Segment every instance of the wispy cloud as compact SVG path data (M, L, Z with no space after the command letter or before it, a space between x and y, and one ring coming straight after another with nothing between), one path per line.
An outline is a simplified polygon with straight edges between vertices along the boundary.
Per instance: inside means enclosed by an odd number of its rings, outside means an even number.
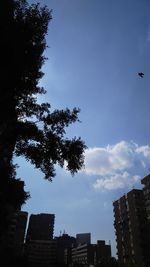
M114 145L109 145L105 147L100 147L90 148L86 150L85 155L85 168L83 171L88 175L92 175L97 176L97 178L93 185L95 189L112 190L120 188L130 187L137 182L138 182L142 175L148 172L150 165L150 146L146 145L144 146L140 146L133 142L122 141Z

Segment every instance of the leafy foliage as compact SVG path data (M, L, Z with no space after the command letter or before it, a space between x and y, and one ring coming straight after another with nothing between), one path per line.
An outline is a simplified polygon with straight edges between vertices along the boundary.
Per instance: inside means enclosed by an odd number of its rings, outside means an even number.
M85 148L84 142L79 138L75 137L71 140L65 137L65 128L78 120L79 109L75 108L72 110L67 109L63 110L55 110L51 113L51 107L49 103L45 103L39 104L37 100L37 95L47 93L43 88L39 86L39 81L42 77L43 73L41 69L46 59L43 53L46 48L46 36L49 22L52 18L52 12L46 6L42 7L38 4L29 5L26 0L1 0L1 9L3 13L3 18L1 21L2 37L0 47L1 64L0 87L0 157L0 203L5 195L9 193L11 197L5 200L16 208L23 204L29 195L20 189L21 181L16 179L16 167L13 163L13 156L23 156L37 168L41 170L44 174L46 179L51 181L55 174L55 163L63 167L65 162L67 165L67 169L73 174L77 172L83 165L84 161L84 157L83 153ZM16 197L15 203L12 203L12 199Z

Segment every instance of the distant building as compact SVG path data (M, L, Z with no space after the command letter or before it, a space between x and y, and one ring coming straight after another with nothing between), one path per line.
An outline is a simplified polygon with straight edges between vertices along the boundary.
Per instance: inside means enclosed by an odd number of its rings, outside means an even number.
M54 214L50 214L40 213L42 214L33 215L33 214L30 216L26 240L26 255L29 266L38 267L48 267L55 266L56 262L56 241L53 240L54 222L54 218L55 218Z
M83 243L85 244L81 244L76 247L72 248L72 262L75 266L75 264L79 265L88 266L93 264L94 262L94 245Z
M26 249L27 255L27 261L29 266L36 267L52 267L56 266L56 241L52 240L30 240L30 241L27 245L27 251Z
M72 248L75 246L68 248L67 247L64 251L64 260L65 266L72 266Z
M110 263L109 262L111 258L111 249L110 245L106 245L105 242L106 241L99 241L101 240L97 241L97 244L86 244L86 243L75 246L77 247L72 248L72 263L74 264L86 266L93 266L97 265L104 264Z
M27 242L31 240L52 240L53 238L54 227L54 223L55 215L54 214L50 214L40 213L42 214L33 215L33 214L30 216L28 228L27 232L27 236L26 238Z
M82 244L91 244L91 233L79 233L81 234L77 234L76 237L76 241L77 245Z
M99 240L98 239L97 244L95 248L96 254L96 264L104 263L105 264L109 262L111 258L111 246L104 243L106 242L103 240Z
M144 267L150 267L150 255L149 238L148 221L145 206L143 191L138 189L134 189L123 196L118 200L113 203L114 209L114 216L115 218L114 225L116 232L117 249L118 253L118 259L120 264L133 265Z
M56 244L57 248L56 256L57 260L57 266L60 266L61 267L67 263L68 265L68 261L71 261L67 258L66 260L65 255L65 250L68 250L68 252L70 248L76 244L76 238L68 235L69 234L64 233L64 234L58 237L55 237Z

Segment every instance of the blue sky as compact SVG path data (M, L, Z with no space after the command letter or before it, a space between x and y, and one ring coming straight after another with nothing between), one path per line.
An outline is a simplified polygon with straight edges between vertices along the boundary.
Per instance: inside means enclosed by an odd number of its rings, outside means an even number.
M51 102L52 108L78 107L82 110L78 118L83 122L72 125L67 131L68 137L81 136L88 148L85 154L85 168L74 177L65 171L57 168L57 173L52 183L43 180L43 174L38 171L21 159L19 163L18 176L25 178L26 190L30 191L32 197L23 208L30 213L48 212L56 214L55 225L55 235L59 235L60 231L64 230L71 235L83 232L91 232L93 243L98 239L111 240L113 253L115 256L115 249L112 202L134 187L140 187L140 178L148 174L150 170L150 74L150 0L51 0L40 0L40 4L47 4L49 8L53 10L53 19L50 24L47 39L48 48L46 52L48 59L43 69L45 75L40 83L48 91L39 101ZM145 73L143 80L136 74L141 71Z

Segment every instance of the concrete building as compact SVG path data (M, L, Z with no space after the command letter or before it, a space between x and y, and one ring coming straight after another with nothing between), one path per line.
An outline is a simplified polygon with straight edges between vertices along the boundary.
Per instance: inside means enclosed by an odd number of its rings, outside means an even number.
M25 233L27 221L28 215L28 213L24 211L15 211L13 215L9 226L7 235L6 240L6 245L9 250L12 251L13 255L19 257L23 255L24 245Z
M111 246L104 243L106 242L103 240L99 240L98 239L97 244L95 248L96 254L96 264L104 263L105 264L110 262L111 256Z
M74 247L69 247L71 248L66 248L64 251L64 260L65 266L72 266L72 248Z
M26 249L27 255L27 261L29 266L34 267L55 267L56 265L56 241L52 240L30 240L30 241L27 245L27 251Z
M143 190L145 202L146 209L149 222L150 222L150 175L148 175L144 177L141 181L141 182L144 186Z
M30 216L28 228L27 232L27 236L26 238L27 242L31 240L51 240L53 239L54 225L54 220L55 216L54 214L50 214L40 213L42 214L33 215L33 214Z
M79 233L81 234L77 234L76 237L76 241L77 245L82 244L91 244L91 233Z
M68 235L69 234L64 233L64 234L58 237L55 237L56 244L57 248L56 253L57 262L56 260L57 266L63 267L61 266L63 266L67 263L68 265L68 262L71 262L70 258L66 258L67 256L65 254L65 250L68 250L69 253L69 249L76 244L76 238Z
M72 248L72 264L80 264L84 266L93 266L102 264L106 264L110 262L111 256L111 246L104 243L106 242L102 240L98 240L97 243L98 244L86 244L86 243L75 246L77 247Z
M83 243L85 244L81 244L76 247L72 248L72 263L73 265L77 264L80 265L80 264L85 266L89 266L94 264L94 247L95 249L94 245Z
M38 267L51 267L55 266L56 262L56 241L53 240L54 222L54 218L55 218L54 214L47 214L43 213L41 214L33 215L33 214L30 216L26 240L26 255L29 266Z
M123 196L118 200L113 203L114 209L114 216L115 218L114 225L116 232L117 249L118 253L118 259L120 264L125 264L125 266L130 266L130 264L142 267L146 267L150 266L149 244L148 227L148 223L146 211L145 206L143 191L138 189L134 189Z

